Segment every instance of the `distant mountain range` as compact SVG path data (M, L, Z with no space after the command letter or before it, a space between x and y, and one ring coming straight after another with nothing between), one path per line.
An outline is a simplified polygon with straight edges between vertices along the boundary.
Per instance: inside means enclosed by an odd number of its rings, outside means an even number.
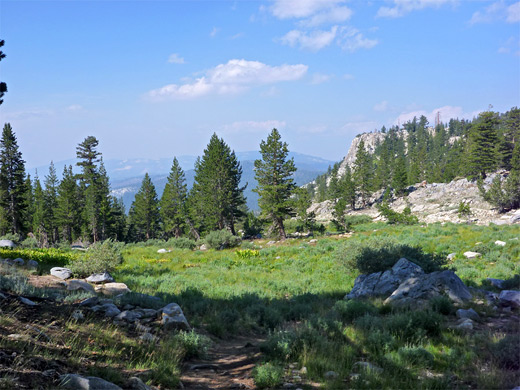
M156 188L159 197L162 195L172 164L173 158L160 158L156 159L137 158L121 160L114 159L103 161L110 179L112 194L117 197L122 199L128 211L130 206L146 172L149 174ZM324 173L334 162L317 157L298 153L290 153L290 157L294 158L295 164L298 169L294 176L295 181L297 185L303 185L313 180L319 175ZM254 175L254 160L261 158L259 151L237 152L237 157L241 163L243 170L241 185L248 184L245 193L249 209L258 210L258 195L251 190L257 185ZM194 166L197 156L184 155L176 157L185 172L187 185L191 188L194 181ZM54 163L59 177L60 177L65 165L75 166L77 160L73 159ZM48 166L28 170L33 178L37 169L41 181L48 172Z

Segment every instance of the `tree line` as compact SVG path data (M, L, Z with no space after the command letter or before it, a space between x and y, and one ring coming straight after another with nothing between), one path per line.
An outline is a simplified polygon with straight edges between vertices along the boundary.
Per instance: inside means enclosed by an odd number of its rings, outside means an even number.
M109 239L131 242L187 236L197 239L212 231L225 229L236 235L238 226L253 233L259 233L265 224L280 237L285 238L284 219L297 213L296 199L306 199L305 211L310 204L310 198L293 196L299 192L292 177L296 169L293 159L288 158L288 145L281 141L279 130L273 129L265 141L260 143L261 159L255 161L255 178L259 185L253 190L259 194L260 217L255 215L247 209L244 193L245 186L241 186L242 167L235 154L223 139L213 134L201 157L197 158L195 165L195 183L188 191L184 172L175 157L161 199L147 172L144 177L127 216L122 200L111 195L109 178L104 165L102 155L98 150L99 142L94 136L87 136L76 148L77 166L80 172L75 174L72 165L65 166L60 180L52 161L42 183L38 174L32 179L25 171L25 162L19 149L16 137L10 124L6 123L3 129L0 144L0 235L12 234L21 239L29 237L41 247L53 246L63 242L94 242Z
M310 195L315 201L334 200L334 217L339 225L343 224L346 210L364 206L373 192L383 190L389 195L399 196L407 194L408 187L424 181L431 182L449 182L458 177L477 181L485 198L492 203L501 211L505 211L520 207L520 108L514 107L505 113L499 113L491 111L482 112L477 118L470 120L451 119L447 124L440 123L435 128L429 127L427 118L422 116L405 123L401 130L397 125L387 129L383 126L379 132L385 133L384 141L377 143L373 154L368 153L363 141L359 141L355 161L352 167L346 167L345 175L338 176L339 162L330 168L326 174L321 175L311 184L307 186ZM489 174L501 169L507 178L497 175L494 179L490 189L486 191L482 183Z

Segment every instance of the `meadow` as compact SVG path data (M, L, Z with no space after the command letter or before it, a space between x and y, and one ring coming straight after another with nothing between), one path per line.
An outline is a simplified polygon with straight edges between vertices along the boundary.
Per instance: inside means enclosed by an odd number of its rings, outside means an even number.
M122 384L121 370L150 369L147 383L173 389L179 378L181 361L194 356L203 356L210 338L224 340L238 336L261 335L265 341L262 345L262 361L252 373L258 388L279 388L285 382L293 382L307 390L319 385L324 389L364 388L435 389L512 388L520 383L519 363L520 337L517 313L506 313L487 304L477 290L483 288L495 291L486 278L506 279L509 287L519 289L520 276L520 226L480 226L455 224L420 226L391 226L380 222L355 225L352 237L327 235L311 238L290 239L269 244L267 239L245 241L237 248L205 251L168 247L167 242L157 240L122 246L123 262L112 275L116 280L127 284L132 291L124 300L144 306L158 304L144 301L142 293L162 298L163 303L178 302L195 332L165 337L153 351L112 326L101 326L92 318L82 325L72 321L65 322L73 348L78 345L75 365L95 350L97 364L90 365L89 372L99 372ZM432 301L429 306L414 310L393 308L376 299L343 301L360 272L355 265L363 248L382 249L394 247L389 256L407 255L411 260L427 266L453 269L465 284L475 289L475 299L465 307L473 307L482 316L472 331L454 329L456 307L444 296ZM109 353L88 341L93 337L103 340ZM463 254L466 250L482 253L480 258L467 260ZM46 268L52 265L52 259L41 255ZM15 341L3 341L2 346L15 347ZM494 245L496 239L506 242L505 246ZM168 253L156 253L161 247L172 251ZM61 263L68 254L64 251L58 258ZM451 261L446 260L449 253L456 253ZM129 350L133 351L131 359L125 359ZM372 364L366 370L360 362ZM81 298L72 296L66 302Z

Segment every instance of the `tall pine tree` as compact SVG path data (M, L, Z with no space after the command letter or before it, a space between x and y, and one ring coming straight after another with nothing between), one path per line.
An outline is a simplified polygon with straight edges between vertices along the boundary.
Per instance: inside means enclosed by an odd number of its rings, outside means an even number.
M160 201L160 210L164 231L167 237L180 237L185 229L187 217L187 188L185 175L176 158L174 158L169 176Z
M138 241L147 240L158 237L160 234L160 218L158 201L155 187L151 180L150 176L146 173L139 190L136 194L129 213L130 223L134 231L133 234L135 235L134 239Z

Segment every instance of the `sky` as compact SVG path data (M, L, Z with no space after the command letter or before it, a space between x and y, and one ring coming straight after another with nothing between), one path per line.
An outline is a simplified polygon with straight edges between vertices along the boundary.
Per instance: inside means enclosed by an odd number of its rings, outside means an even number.
M414 0L349 1L345 0L187 1L12 1L0 0L0 39L5 39L4 58L0 63L0 79L9 86L0 109L0 123L11 123L28 168L75 157L75 147L88 135L96 136L104 159L149 158L201 155L214 131L236 151L257 150L272 128L277 128L290 150L339 162L346 154L351 141L357 134L400 123L425 114L433 125L437 111L446 123L451 117L470 119L487 109L503 112L520 105L520 1Z

